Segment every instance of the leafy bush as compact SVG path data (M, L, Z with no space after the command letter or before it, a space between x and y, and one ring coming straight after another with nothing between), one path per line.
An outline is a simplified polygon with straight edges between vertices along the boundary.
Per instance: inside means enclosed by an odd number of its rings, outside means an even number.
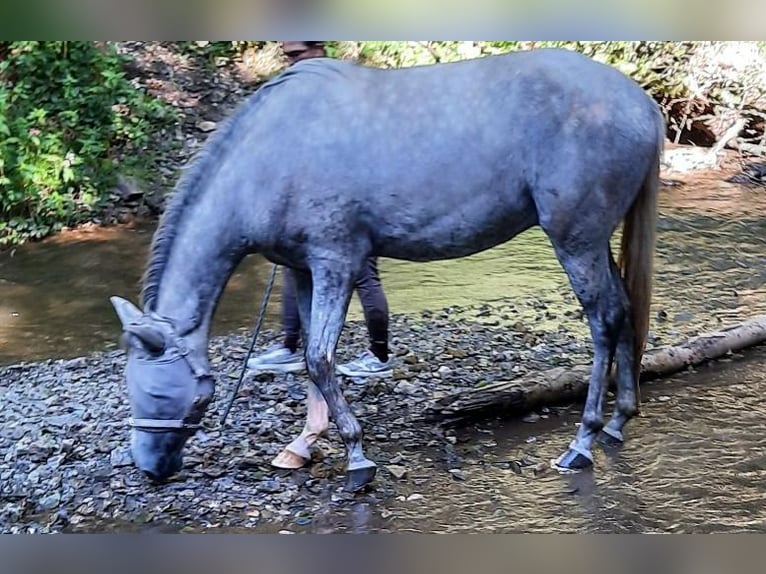
M147 160L145 147L153 131L174 117L169 108L136 89L126 77L122 68L124 60L111 46L88 42L66 42L19 41L0 43L0 247L32 238L39 238L68 225L85 220L101 207L115 185L117 165L125 157L124 170L136 169Z

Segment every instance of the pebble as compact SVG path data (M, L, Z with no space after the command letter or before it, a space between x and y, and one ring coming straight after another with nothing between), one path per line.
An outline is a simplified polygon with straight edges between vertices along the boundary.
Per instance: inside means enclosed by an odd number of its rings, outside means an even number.
M258 487L259 491L267 493L277 493L282 490L282 486L279 480L263 480Z
M407 474L407 470L404 466L396 465L388 465L384 468L389 472L398 480L403 479Z
M119 447L113 449L110 454L110 463L113 468L117 468L131 465L133 463L129 448L127 447Z
M414 394L418 391L418 387L409 381L404 380L399 382L394 389L394 392L400 394L410 395Z
M462 470L455 468L449 470L449 472L455 480L466 481L466 476L465 474Z
M43 511L51 510L57 507L61 500L61 492L55 492L46 496L39 501L39 506Z
M206 133L211 132L215 130L217 126L216 122L210 121L201 121L197 123L197 128L201 131Z

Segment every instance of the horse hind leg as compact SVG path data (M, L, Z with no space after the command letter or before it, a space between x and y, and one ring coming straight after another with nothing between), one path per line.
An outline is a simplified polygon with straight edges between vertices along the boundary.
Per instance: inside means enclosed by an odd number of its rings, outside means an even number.
M632 322L626 317L622 323L614 356L615 367L616 393L613 413L611 418L599 435L598 440L602 445L614 447L620 445L624 440L622 431L627 422L638 413L638 400L635 382L634 332ZM612 275L619 288L621 297L624 302L623 306L627 309L629 304L623 281L616 265L612 259L611 264Z
M311 457L310 449L318 439L326 433L329 427L329 417L328 406L317 386L309 380L307 392L307 418L302 432L272 460L272 465L278 468L289 469L294 469L303 467L310 461ZM303 334L303 342L307 341L311 318L312 284L310 274L297 271L293 271L295 281L296 295Z
M618 276L614 274L614 265L607 239L593 243L578 241L575 249L553 243L557 256L568 276L572 287L587 317L594 345L594 356L588 391L580 426L568 449L557 459L556 466L573 470L587 468L593 464L591 446L603 427L603 407L608 383L610 366L619 341L627 337L623 335L627 314L627 301Z

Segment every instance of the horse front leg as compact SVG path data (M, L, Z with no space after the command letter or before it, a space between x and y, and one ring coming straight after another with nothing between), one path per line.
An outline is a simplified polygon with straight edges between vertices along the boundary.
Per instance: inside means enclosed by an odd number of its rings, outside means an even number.
M322 394L313 382L309 380L307 392L307 418L303 429L299 436L295 439L274 458L271 464L276 467L287 469L296 469L305 466L311 459L310 449L317 439L325 434L329 427L329 417L328 406ZM288 281L292 278L301 324L303 342L307 341L311 322L312 282L310 274L304 272L285 269L284 280Z
M310 448L318 439L325 434L329 427L329 419L328 406L320 391L313 382L309 382L307 396L307 418L302 432L272 460L272 466L285 469L295 469L304 467L311 459Z
M306 345L306 359L309 375L324 397L346 448L347 456L347 477L345 489L352 492L360 490L374 479L377 467L375 463L366 458L363 452L361 426L351 411L342 393L335 374L335 352L343 327L353 287L353 278L357 275L350 272L344 273L335 269L320 268L314 271L311 312L311 326Z

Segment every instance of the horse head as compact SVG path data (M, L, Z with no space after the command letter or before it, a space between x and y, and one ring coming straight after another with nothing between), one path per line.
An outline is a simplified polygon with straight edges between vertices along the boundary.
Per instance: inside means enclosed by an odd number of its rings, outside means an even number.
M214 393L214 381L208 370L206 360L189 347L184 337L179 336L172 321L153 312L145 313L125 299L113 296L110 300L122 324L123 332L122 341L128 355L125 374L131 411L131 452L135 465L153 481L162 481L179 471L183 464L182 451L185 444L198 428Z

